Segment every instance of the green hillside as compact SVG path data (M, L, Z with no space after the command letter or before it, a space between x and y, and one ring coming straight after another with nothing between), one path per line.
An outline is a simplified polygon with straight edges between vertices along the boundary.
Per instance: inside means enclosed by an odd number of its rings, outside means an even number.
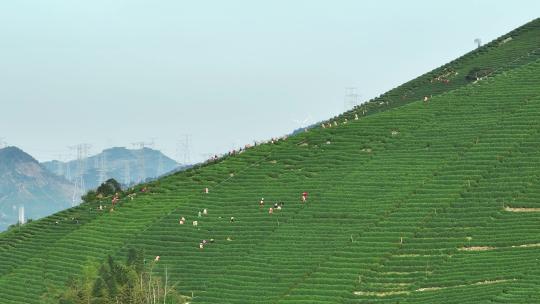
M289 138L251 148L240 154L164 178L148 185L149 193L140 193L132 200L124 198L114 212L97 211L99 202L81 205L0 235L0 303L44 303L47 296L63 286L71 275L80 275L83 266L92 261L103 262L107 256L124 257L129 248L144 249L148 260L161 256L154 270L167 272L183 294L194 296L193 303L540 303L540 298L540 98L540 60L536 49L540 48L540 18L449 64L459 74L445 86L428 80L442 70L433 71L393 90L364 106L336 120L338 126L323 128L317 127ZM473 83L458 79L475 67L485 67L489 65L495 71L490 77ZM284 208L270 215L267 208L277 201L285 202ZM372 114L354 121L353 116L364 109ZM199 241L216 239L200 251ZM302 204L300 198L303 191L309 192L308 202ZM394 98L414 89L414 93L399 101ZM208 208L208 215L198 219L197 212ZM426 94L433 95L427 104L420 100ZM258 207L261 196L267 201L264 208ZM183 215L189 223L181 226L178 222ZM389 100L388 105L378 105L382 100ZM194 220L200 221L196 228L190 223ZM501 44L510 35L512 40Z
M442 66L387 92L363 105L356 112L369 114L397 107L407 103L419 100L426 96L436 95L459 88L471 82L467 77L476 69L482 71L478 76L485 74L492 76L502 73L507 70L532 62L540 58L540 17L496 39L491 42L464 55ZM354 113L350 112L347 116L351 117ZM390 69L387 73L391 73Z

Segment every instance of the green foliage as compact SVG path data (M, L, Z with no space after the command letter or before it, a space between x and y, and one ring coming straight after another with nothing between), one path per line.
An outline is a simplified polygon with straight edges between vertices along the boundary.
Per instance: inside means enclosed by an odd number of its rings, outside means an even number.
M144 267L144 252L131 249L128 252L127 263L122 263L116 262L113 257L108 256L107 261L100 265L91 263L84 267L81 278L71 278L67 284L67 288L58 298L57 304L84 304L88 303L101 304L128 303L144 304L157 303L186 303L187 297L182 296L172 287L168 285L168 273L164 279L153 272L154 263Z
M480 79L493 73L493 69L489 68L487 68L473 67L465 77L467 81L474 81Z
M492 47L481 54L476 51L451 64L455 69L440 69L385 94L383 102L366 106L369 114L380 111L377 115L365 115L357 108L360 119L343 124L343 116L335 118L340 124L325 128L315 128L283 141L278 145L264 144L214 164L195 167L189 171L162 178L143 194L139 185L115 212L96 211L100 203L88 203L5 233L0 240L0 302L37 304L50 303L38 297L44 292L55 294L69 281L70 289L62 292L65 304L91 299L93 303L107 303L116 299L144 298L145 288L137 288L137 282L149 283L156 290L165 284L166 265L175 265L169 280L185 293L193 293L195 303L539 303L538 245L539 239L538 212L506 212L504 206L540 208L540 168L540 119L540 62L533 62L537 54L515 60L540 45L540 22L536 22L536 30L527 30L507 44ZM464 77L475 66L497 68L494 77L477 84L467 82ZM143 248L150 256L161 255L162 261L145 265L141 262L143 254L131 251L126 247ZM104 261L85 276L80 270L88 256ZM464 246L491 246L496 249L476 252L459 250ZM282 199L285 203L283 210L268 214L267 208ZM81 217L81 225L68 225L76 213ZM308 203L300 203L301 191L309 192ZM396 100L404 102L398 110L382 111L396 104ZM429 103L411 102L433 94ZM197 212L208 207L209 215L198 218ZM199 250L199 242L204 239L213 241ZM265 208L258 208L260 197L265 197ZM179 219L185 216L189 225L179 225ZM191 225L191 220L199 220L198 228ZM435 80L442 75L448 83ZM211 188L208 194L203 193L204 186ZM116 262L127 256L125 264Z
M106 181L99 186L96 191L97 195L101 195L105 197L108 196L113 195L122 191L120 183L115 180L115 179L111 178Z
M137 273L141 273L143 271L144 267L144 252L142 251L138 251L132 248L131 247L128 251L126 266L134 268Z
M85 202L92 202L97 200L97 194L95 190L89 190L86 194L81 197L82 201Z
M96 190L89 190L86 194L81 197L84 202L94 202L101 198L113 195L117 193L122 193L122 189L120 183L115 180L116 179L111 178L106 181L99 186Z

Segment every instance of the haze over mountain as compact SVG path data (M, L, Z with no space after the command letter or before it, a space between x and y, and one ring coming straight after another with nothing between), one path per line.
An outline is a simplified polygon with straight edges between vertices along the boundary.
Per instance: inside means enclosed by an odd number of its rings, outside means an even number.
M147 148L135 150L128 149L124 147L113 147L102 151L102 152L84 159L81 165L86 189L91 189L95 188L105 180L109 178L113 178L125 185L136 183L149 178L154 178L160 176L177 168L179 164L158 150ZM65 162L55 160L42 163L48 170L69 180L74 180L79 169L79 164L77 160Z
M540 225L540 165L540 19L535 20L441 67L416 78L360 106L295 135L257 145L136 187L114 196L98 196L78 206L0 234L0 303L129 303L128 296L137 295L131 286L139 286L143 276L123 270L142 268L148 277L162 277L191 303L416 303L540 303ZM114 263L129 257L125 268Z
M0 231L5 229L10 225L16 223L18 218L18 209L24 206L26 218L36 219L53 213L71 206L72 196L72 186L70 182L63 178L51 173L42 166L33 157L16 147L7 147L0 150Z

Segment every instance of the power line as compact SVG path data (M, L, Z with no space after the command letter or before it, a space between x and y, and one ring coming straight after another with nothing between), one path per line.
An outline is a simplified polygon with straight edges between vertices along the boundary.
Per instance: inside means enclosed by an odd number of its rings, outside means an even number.
M357 92L357 88L355 87L346 87L345 90L344 107L345 111L347 111L356 106L359 105L360 97L360 96Z
M70 155L66 155L68 156L64 159L66 160L63 164L65 167L64 172L64 176L68 181L72 181L71 170L71 165L69 159L70 159Z
M59 176L65 177L64 172L64 165L62 161L63 154L59 154L57 155L57 159L56 174Z
M145 154L144 152L146 147L152 147L154 143L152 142L144 142L140 142L131 143L134 147L139 149L138 154L137 152L137 157L139 169L139 174L137 182L140 183L144 181L146 176L145 159Z
M162 153L159 150L158 159L158 164L156 172L156 176L160 176L163 173L164 169Z
M99 159L98 169L97 170L99 174L98 175L98 185L100 185L106 181L107 177L107 171L108 173L107 165L107 161L105 152L103 151L100 156Z
M124 160L124 183L127 187L128 186L131 184L131 178L130 165L130 161L126 160L125 162Z
M156 138L152 136L151 141L152 145L155 150L157 150L158 154L158 161L157 163L155 176L157 177L164 173L164 166L163 162L162 153L157 147L156 143Z
M89 152L91 145L89 144L78 144L69 148L76 150L77 156L77 170L76 175L74 179L74 188L72 200L72 207L77 205L80 201L81 196L84 195L85 191L86 191L84 179L84 174L86 170L86 162Z
M182 139L178 140L177 147L177 156L178 162L182 163L184 165L188 165L191 161L190 157L191 135L189 134L184 134L183 136L182 134Z
M213 153L199 153L199 155L203 157L205 161L207 161L211 159L215 154Z

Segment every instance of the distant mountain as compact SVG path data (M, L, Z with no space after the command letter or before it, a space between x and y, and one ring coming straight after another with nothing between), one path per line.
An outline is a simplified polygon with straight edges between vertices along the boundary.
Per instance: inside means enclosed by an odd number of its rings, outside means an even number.
M17 223L18 217L18 208L24 207L26 218L31 218L36 219L53 213L71 206L73 188L69 181L51 173L38 163L33 157L16 147L7 147L0 150L0 231L6 229L9 225Z
M174 170L179 167L178 163L157 150L147 148L135 150L128 149L124 147L116 147L104 150L100 153L83 160L81 164L76 160L65 162L55 160L42 163L48 170L73 182L79 171L79 165L82 165L83 178L86 190L97 188L101 182L109 178L113 178L125 185L129 185L140 182L144 180L155 178Z

